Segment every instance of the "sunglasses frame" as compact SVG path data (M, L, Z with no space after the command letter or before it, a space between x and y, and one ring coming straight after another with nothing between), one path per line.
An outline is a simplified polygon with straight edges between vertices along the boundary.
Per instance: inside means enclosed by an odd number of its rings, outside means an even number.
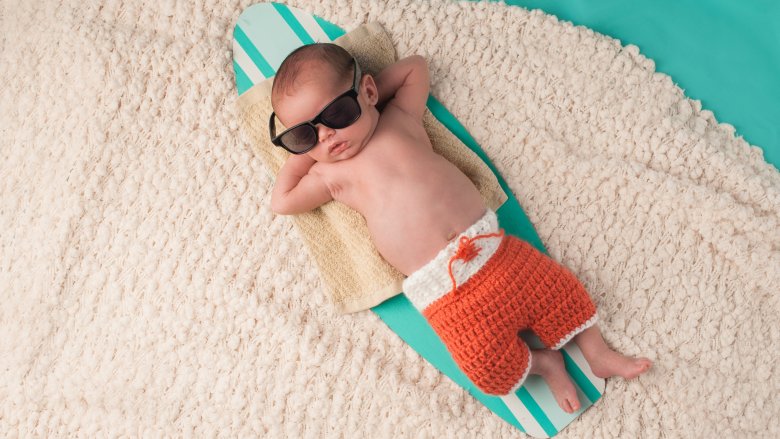
M354 67L353 84L351 88L338 96L328 103L322 109L313 119L299 123L276 136L275 117L275 112L272 112L269 122L269 130L272 144L283 148L292 154L301 155L313 149L319 141L315 141L312 145L305 149L300 151L293 151L282 142L282 137L291 131L303 126L308 125L318 135L317 124L322 124L334 129L342 129L352 125L359 119L362 114L362 110L358 101L360 80L362 79L362 73L357 61L353 56L352 61ZM338 128L331 127L321 119L322 114L334 103L345 96L352 97L358 105L357 117L345 126Z

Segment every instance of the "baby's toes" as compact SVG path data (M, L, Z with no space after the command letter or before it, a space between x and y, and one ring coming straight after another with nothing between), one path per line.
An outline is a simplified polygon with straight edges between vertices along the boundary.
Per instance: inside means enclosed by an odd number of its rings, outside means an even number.
M646 358L634 359L631 369L625 378L631 379L636 377L648 371L652 366L652 361Z

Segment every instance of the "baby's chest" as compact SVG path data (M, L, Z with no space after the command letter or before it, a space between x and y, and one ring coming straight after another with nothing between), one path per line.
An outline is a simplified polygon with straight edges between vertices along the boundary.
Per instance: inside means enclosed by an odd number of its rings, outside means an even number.
M341 163L328 178L328 185L332 195L335 199L354 207L376 202L391 197L399 191L403 191L415 179L415 175L419 173L422 166L421 157L416 154L403 151L403 147L399 147L396 151L379 153L364 151L368 154L353 158L349 163Z
M404 187L406 182L417 179L420 174L431 172L430 161L432 150L424 145L400 141L386 143L377 148L367 151L355 172L349 173L349 177L354 180L357 189L363 188L376 190L387 193L396 188Z

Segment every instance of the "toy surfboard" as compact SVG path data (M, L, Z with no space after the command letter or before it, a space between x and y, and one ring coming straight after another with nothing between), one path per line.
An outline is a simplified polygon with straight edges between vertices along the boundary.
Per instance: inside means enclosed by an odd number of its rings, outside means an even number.
M605 381L593 374L582 353L575 343L571 342L561 349L568 372L577 389L581 407L579 411L569 414L560 409L548 386L540 376L529 376L524 385L514 395L499 397L484 394L462 373L443 344L424 318L404 295L400 294L371 309L382 319L385 324L435 367L470 393L495 414L522 431L534 437L544 438L554 436L600 398L604 391ZM249 7L240 16L234 29L233 57L237 90L239 96L255 85L273 76L286 55L301 45L332 41L346 33L343 29L307 12L278 3L260 3ZM508 199L496 212L501 226L509 233L528 241L541 251L547 253L532 225L503 179L480 147L457 120L434 97L429 97L427 104L433 115L481 158L495 174ZM541 343L531 335L523 335L531 348L542 347Z

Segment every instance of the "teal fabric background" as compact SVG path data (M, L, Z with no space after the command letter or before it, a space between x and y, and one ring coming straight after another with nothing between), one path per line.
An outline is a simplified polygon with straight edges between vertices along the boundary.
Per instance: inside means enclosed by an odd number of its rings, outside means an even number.
M639 47L641 53L655 62L657 71L668 74L689 98L700 100L703 108L712 111L719 122L734 125L737 134L751 144L763 148L765 159L780 170L780 0L633 0L506 0L507 4L542 10L577 25L581 25L620 40L622 44L633 44Z

